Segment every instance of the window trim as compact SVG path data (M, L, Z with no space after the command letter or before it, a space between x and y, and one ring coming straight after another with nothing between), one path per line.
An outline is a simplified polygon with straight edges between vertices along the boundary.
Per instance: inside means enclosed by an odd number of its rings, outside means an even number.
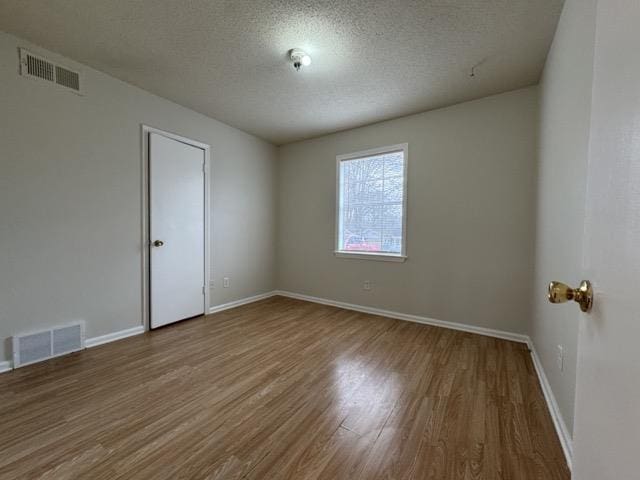
M407 237L407 203L408 196L407 192L408 178L408 143L401 143L345 154L336 155L336 197L335 224L334 255L339 258L386 261L397 262L404 262L407 257L406 251ZM339 246L340 234L340 203L341 199L340 176L340 167L342 161L351 160L387 153L397 152L403 151L403 195L402 226L402 241L400 253L371 252L340 250Z

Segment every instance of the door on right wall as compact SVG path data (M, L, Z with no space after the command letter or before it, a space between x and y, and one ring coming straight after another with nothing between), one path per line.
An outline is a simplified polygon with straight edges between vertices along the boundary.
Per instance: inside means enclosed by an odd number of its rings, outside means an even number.
M640 292L640 137L640 0L600 0L597 15L592 112L585 225L584 254L585 277L593 281L595 300L592 312L581 319L579 342L574 431L574 480L640 480Z

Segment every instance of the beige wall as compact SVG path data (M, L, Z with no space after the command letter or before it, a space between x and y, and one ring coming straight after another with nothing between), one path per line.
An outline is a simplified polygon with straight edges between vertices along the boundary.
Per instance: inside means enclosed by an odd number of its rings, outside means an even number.
M536 257L533 314L530 334L569 432L573 426L579 310L570 306L549 304L546 299L546 286L550 280L558 280L577 285L582 278L582 241L583 237L586 173L588 156L595 22L595 0L566 0L555 38L547 60L540 88L540 133L537 196ZM557 365L557 345L564 345L564 364L562 372Z
M280 147L278 183L278 288L285 290L340 301L518 333L526 333L530 312L528 293L532 278L534 194L538 91L533 87L479 100ZM408 182L407 262L399 263L337 258L333 255L335 234L336 155L405 142L409 145ZM363 291L364 280L372 281L372 291Z
M141 325L141 264L140 221L141 181L140 124L147 124L210 144L212 149L212 278L217 283L210 296L213 306L271 290L275 287L273 244L275 236L275 147L252 136L83 66L87 96L79 96L18 75L18 46L26 46L45 54L25 41L0 33L0 302L0 363L9 356L7 337L17 333L79 319L86 320L88 338ZM222 276L231 276L231 288L222 289Z

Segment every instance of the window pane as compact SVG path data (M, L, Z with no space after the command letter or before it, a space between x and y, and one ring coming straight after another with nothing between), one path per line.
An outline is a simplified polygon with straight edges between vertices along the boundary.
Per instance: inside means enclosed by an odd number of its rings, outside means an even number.
M393 154L389 154L385 155L384 170L384 176L391 176L398 175L402 176L404 173L404 167L403 152L394 152Z
M401 253L402 249L402 229L395 231L385 231L383 235L382 247L383 249L382 251L394 253Z
M396 205L384 205L383 209L383 226L382 226L384 230L397 229L402 229L402 205L398 204Z
M375 157L368 157L363 159L351 160L344 162L346 167L345 175L349 182L353 182L364 181L383 178L384 172L384 156L377 156Z
M403 198L403 177L393 177L391 178L385 178L384 183L384 203L393 202L402 202Z
M373 180L347 184L347 193L345 199L346 203L351 204L365 204L378 203L382 202L383 186L383 180Z
M359 206L349 206L345 208L343 228L343 249L348 250L371 251L380 251L381 245L381 237L382 233L380 227L382 215L382 206L378 205L374 206L364 205Z
M340 235L338 248L347 251L402 253L403 236L404 168L404 152L400 151L351 160L342 160L340 166L340 194L339 229Z

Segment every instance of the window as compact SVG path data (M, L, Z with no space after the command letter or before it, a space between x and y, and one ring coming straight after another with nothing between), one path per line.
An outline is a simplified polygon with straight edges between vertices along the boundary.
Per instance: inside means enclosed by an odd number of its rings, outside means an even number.
M336 255L346 257L367 258L400 261L405 260L406 181L407 143L337 157L338 172L337 235Z

